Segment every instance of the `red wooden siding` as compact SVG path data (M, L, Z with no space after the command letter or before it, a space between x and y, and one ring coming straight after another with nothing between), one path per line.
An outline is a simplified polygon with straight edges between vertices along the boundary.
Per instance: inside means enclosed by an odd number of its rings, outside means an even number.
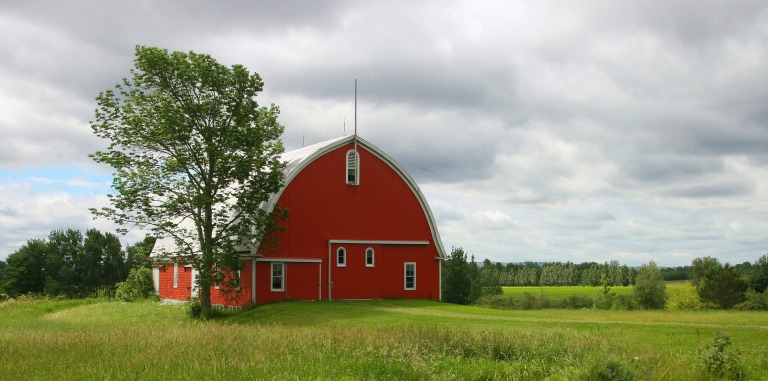
M238 306L243 307L252 304L252 295L251 260L243 260L241 267L240 290L233 290L226 294L223 286L218 289L214 287L211 288L211 303L232 306Z
M332 299L407 298L439 298L439 267L438 254L426 216L414 192L391 166L359 145L360 163L360 181L358 186L346 185L346 152L354 146L348 143L316 159L295 176L285 189L278 202L283 208L289 209L289 216L282 224L287 228L278 234L279 245L276 252L266 252L263 256L273 258L318 258L323 260L323 300L328 298L327 260L329 240L403 241L427 241L429 245L375 245L375 268L365 268L365 249L371 245L333 245L331 253ZM403 262L417 262L417 289L405 291L403 284ZM336 248L340 246L347 248L347 268L336 268ZM257 291L261 292L262 282L258 281ZM262 303L265 299L257 298L257 302Z
M190 267L184 267L184 264L180 263L178 265L178 287L174 288L173 286L174 280L174 263L164 263L158 264L160 271L160 282L159 295L164 299L170 299L182 301L186 301L190 297L192 268Z
M317 263L282 262L284 265L283 273L284 279L284 291L271 291L271 262L257 262L256 278L257 288L256 302L259 304L287 300L318 300L319 292L321 264Z

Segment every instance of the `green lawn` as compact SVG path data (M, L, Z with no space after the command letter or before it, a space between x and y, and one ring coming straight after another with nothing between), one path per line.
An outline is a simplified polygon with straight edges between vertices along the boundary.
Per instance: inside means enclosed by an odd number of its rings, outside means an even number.
M32 301L0 303L0 378L9 380L50 379L323 379L327 380L350 379L455 379L548 379L552 380L599 379L601 372L626 371L639 379L662 380L670 379L695 380L711 379L699 366L702 360L696 352L719 332L728 333L753 379L762 379L768 372L768 312L715 311L626 311L568 310L502 311L427 301L292 302L271 304L207 322L188 321L183 307L164 306L151 302L127 303L99 300L73 301Z

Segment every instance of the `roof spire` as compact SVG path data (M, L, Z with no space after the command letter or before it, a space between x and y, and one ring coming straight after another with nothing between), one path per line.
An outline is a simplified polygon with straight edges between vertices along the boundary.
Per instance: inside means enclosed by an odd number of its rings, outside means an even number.
M357 79L355 79L354 94L355 99L354 100L354 148L356 152L357 150Z

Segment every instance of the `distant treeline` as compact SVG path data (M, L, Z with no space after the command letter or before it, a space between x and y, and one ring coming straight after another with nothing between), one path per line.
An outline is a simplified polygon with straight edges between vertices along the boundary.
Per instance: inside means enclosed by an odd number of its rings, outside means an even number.
M486 271L492 271L498 276L499 282L502 286L601 286L603 273L607 278L608 286L628 286L634 284L638 269L622 265L617 261L612 261L603 263L587 262L576 264L569 262L552 262L494 263L487 259L482 263L481 270ZM659 268L665 281L681 281L693 279L692 265L675 267ZM748 262L732 266L747 278L751 277L753 270L753 264Z
M117 236L111 233L103 233L95 229L87 230L84 236L79 230L53 230L47 239L31 239L14 253L10 254L5 262L0 261L0 295L16 296L29 293L73 297L91 295L99 290L112 291L118 283L126 280L131 269L139 267L150 267L149 254L154 244L154 238L148 237L142 241L128 246L123 250Z

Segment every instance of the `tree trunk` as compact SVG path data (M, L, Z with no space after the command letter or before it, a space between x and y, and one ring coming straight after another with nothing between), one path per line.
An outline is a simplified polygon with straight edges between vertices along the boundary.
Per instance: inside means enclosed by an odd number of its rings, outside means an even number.
M210 317L211 305L211 295L210 286L204 287L201 285L199 293L200 298L201 314L201 318L206 320ZM202 273L201 276L202 278Z

